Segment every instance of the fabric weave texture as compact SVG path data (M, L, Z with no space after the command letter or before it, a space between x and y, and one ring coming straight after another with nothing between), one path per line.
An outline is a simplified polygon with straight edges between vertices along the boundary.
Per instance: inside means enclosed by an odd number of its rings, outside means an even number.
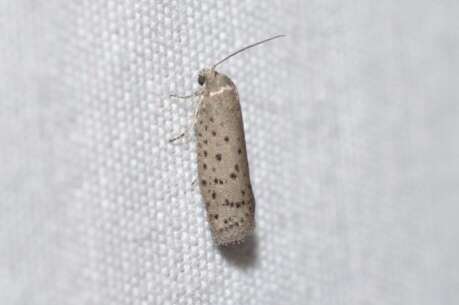
M305 1L113 0L57 1L14 0L0 2L0 304L158 304L267 305L290 304L401 304L457 304L459 281L459 225L457 221L459 192L458 92L459 48L457 37L459 5L456 1ZM190 94L198 88L197 73L238 48L278 33L288 37L254 48L220 65L218 70L230 76L239 89L245 125L248 155L256 204L256 234L240 246L218 249L212 240L201 195L192 183L197 175L194 137L173 145L166 141L190 125L195 102L170 99L169 94Z

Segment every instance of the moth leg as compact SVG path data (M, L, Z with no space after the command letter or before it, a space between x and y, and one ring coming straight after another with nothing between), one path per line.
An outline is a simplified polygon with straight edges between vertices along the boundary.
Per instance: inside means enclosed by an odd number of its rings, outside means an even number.
M195 187L197 184L197 178L196 178L194 179L193 180L191 185L193 186L191 187Z
M198 120L199 112L200 109L202 105L202 99L200 99L198 103L197 107L195 107L195 111L194 112L192 126L191 124L190 130L194 128Z
M185 136L185 132L182 132L181 134L168 140L169 142L170 143L176 142L175 141L180 139Z
M171 94L168 96L181 99L187 99L192 98L198 96L200 96L202 93L202 89L199 90L189 95L182 96L174 94Z
M200 99L198 104L195 108L192 125L187 128L187 129L177 136L169 140L170 143L174 142L180 139L190 132L195 127L197 120L200 107L201 107L202 99ZM203 91L199 90L191 95L185 96L169 95L172 97L180 98L182 99L186 99L198 96L200 96L202 92Z

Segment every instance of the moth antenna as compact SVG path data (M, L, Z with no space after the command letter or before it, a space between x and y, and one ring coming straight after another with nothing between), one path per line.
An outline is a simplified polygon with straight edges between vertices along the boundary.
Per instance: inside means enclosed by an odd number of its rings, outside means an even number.
M261 41L254 43L236 51L227 56L215 64L213 65L212 69L215 69L216 66L222 63L232 57L246 50L256 46L267 42L278 38L284 37L287 35L277 35L272 37L271 37Z

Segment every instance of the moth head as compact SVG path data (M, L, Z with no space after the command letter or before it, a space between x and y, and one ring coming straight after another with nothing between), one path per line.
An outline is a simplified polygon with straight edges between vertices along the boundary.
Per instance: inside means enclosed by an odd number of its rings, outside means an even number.
M215 78L217 73L216 73L214 69L210 69L206 68L207 69L203 69L199 72L198 79L198 84L202 86L211 81Z

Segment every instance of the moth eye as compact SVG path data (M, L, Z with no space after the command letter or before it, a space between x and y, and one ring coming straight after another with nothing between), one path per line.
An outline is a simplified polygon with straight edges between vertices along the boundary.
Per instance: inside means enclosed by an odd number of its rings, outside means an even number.
M205 81L205 77L203 75L199 75L198 78L198 83L201 85L203 85Z

